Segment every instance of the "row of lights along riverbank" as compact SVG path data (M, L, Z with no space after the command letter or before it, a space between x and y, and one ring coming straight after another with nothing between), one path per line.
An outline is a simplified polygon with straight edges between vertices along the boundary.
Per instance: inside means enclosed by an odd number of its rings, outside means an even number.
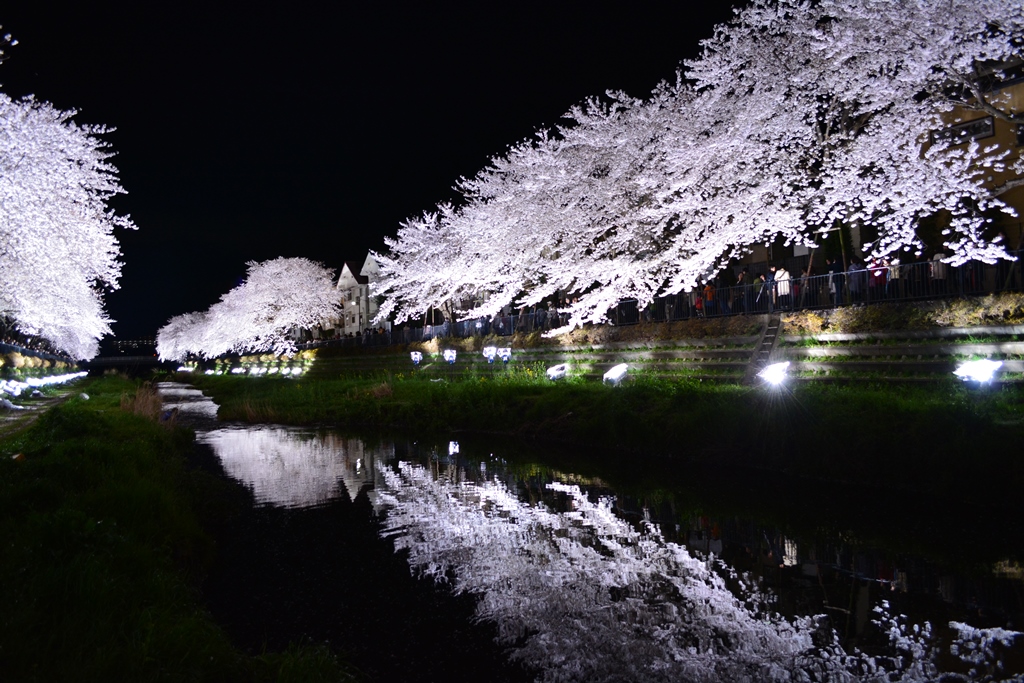
M987 359L964 362L953 373L965 381L984 384L993 380L997 371L1003 366L1002 361L995 361ZM790 363L786 361L769 365L759 372L758 376L768 384L774 386L780 385L786 378Z
M512 349L507 347L501 348L490 346L483 349L483 356L487 359L488 363L493 363L496 358L500 358L505 365L510 361L512 353ZM457 358L457 351L453 349L447 349L443 351L443 357L446 362L450 364L454 364ZM417 366L423 361L423 352L413 351L409 355L414 366Z
M963 380L984 383L991 381L1003 362L983 359L962 363L954 373ZM779 386L785 381L790 364L789 360L767 366L758 373L758 377L771 386ZM603 383L618 386L627 375L629 365L622 363L611 368L603 377ZM489 363L493 363L496 357L500 357L503 362L507 364L511 357L511 348L484 347L483 354ZM554 382L564 378L568 375L569 366L566 362L548 368L546 372L548 378ZM447 349L443 351L443 358L450 364L455 364L457 354L455 349ZM413 351L409 354L414 365L418 366L424 357L420 351Z

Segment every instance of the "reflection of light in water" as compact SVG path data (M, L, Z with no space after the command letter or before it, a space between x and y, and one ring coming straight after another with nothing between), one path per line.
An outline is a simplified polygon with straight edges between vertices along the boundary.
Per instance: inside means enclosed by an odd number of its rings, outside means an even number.
M374 483L375 459L387 454L365 452L362 441L345 439L329 435L323 436L304 431L268 426L250 426L219 429L198 435L198 440L212 447L229 475L251 487L258 501L289 507L301 507L319 504L338 497L343 484L350 499L354 499L364 485Z
M549 487L572 498L569 513L555 513L542 505L523 504L501 482L458 483L448 478L437 480L422 466L402 462L396 472L385 468L379 501L387 511L387 534L393 537L397 549L408 549L410 564L419 571L479 597L478 616L495 621L501 642L514 647L512 657L541 670L541 680L560 681L913 681L938 679L930 627L906 629L900 620L879 609L878 624L889 634L894 651L885 657L845 652L833 631L820 628L815 617L786 619L771 611L766 598L720 561L695 558L683 546L664 540L656 526L647 523L641 532L614 515L610 499L593 503L575 486L552 483ZM996 636L1010 641L1017 635L991 631L968 633L951 623L964 639L978 643ZM727 587L723 573L739 582L737 594ZM964 652L976 652L977 645L963 646ZM797 550L789 541L786 552Z
M167 410L177 409L182 415L187 413L188 417L215 420L217 415L218 406L199 390L184 384L171 382L161 382L156 385L162 400L162 409Z

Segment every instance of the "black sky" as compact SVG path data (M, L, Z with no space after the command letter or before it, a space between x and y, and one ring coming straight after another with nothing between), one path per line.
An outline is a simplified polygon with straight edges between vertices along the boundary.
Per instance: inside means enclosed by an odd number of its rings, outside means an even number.
M0 68L1 88L11 96L31 94L64 109L78 109L78 122L107 124L118 130L107 135L126 194L113 205L133 218L140 230L119 233L125 265L120 290L106 295L117 338L149 337L171 316L208 307L243 278L247 261L285 256L307 256L337 270L345 260L361 260L369 249L384 249L383 236L395 233L401 221L452 197L457 177L473 175L493 156L542 127L554 125L571 105L612 88L643 97L662 79L672 78L680 60L697 55L699 41L731 15L730 2L506 3L237 3L143 2L57 3L35 0L0 5L0 24L19 41Z

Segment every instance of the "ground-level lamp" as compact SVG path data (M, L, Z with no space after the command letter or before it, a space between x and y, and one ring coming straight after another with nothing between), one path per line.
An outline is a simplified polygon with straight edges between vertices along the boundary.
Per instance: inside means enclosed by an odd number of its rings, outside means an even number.
M512 353L512 349L508 347L498 348L497 351L498 356L500 357L503 363L507 364L510 360Z
M423 356L421 351L411 351L410 354L411 360L414 366L418 366L422 360Z
M494 361L497 355L497 348L493 346L487 346L489 347L484 347L482 351L484 356L489 364L493 364Z
M547 369L546 373L548 378L552 381L562 379L566 376L569 366L565 362L554 366Z
M443 352L443 359L451 365L455 363L457 354L457 351L453 349L445 349Z
M618 386L627 375L628 367L627 363L623 363L613 367L604 374L603 379L603 383L612 385L613 386Z
M993 379L996 372L1003 365L1002 361L995 361L988 359L983 359L966 362L960 365L954 373L965 381L972 381L980 383L986 383Z
M791 362L786 361L782 362L776 363L767 366L758 373L759 377L772 386L779 386L786 378L788 368Z

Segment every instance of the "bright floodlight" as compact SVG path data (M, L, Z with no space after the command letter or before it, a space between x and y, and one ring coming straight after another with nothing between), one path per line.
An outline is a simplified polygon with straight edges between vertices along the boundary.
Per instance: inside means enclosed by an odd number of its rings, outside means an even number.
M788 361L770 364L757 374L762 379L772 385L779 385L785 380L787 371L790 364Z
M987 382L992 380L996 371L1003 365L1002 361L995 361L987 359L964 362L954 373L966 381Z
M483 347L483 356L487 359L488 363L493 363L497 354L497 348L493 346Z
M459 453L460 451L459 443L456 441L450 441L449 446L449 455L454 455Z
M453 349L444 349L443 354L444 360L450 364L454 364L456 360L457 351Z
M418 366L422 359L422 353L418 351L413 351L409 353L414 366Z
M512 348L498 348L497 351L498 355L504 363L508 363L511 357L512 352Z
M626 375L628 370L628 365L624 363L615 366L605 373L603 377L603 382L608 384L619 385Z
M194 368L187 366L183 365L177 368L177 372L192 372Z
M568 369L568 364L563 363L547 369L546 374L550 380L558 380L563 378L566 376Z

